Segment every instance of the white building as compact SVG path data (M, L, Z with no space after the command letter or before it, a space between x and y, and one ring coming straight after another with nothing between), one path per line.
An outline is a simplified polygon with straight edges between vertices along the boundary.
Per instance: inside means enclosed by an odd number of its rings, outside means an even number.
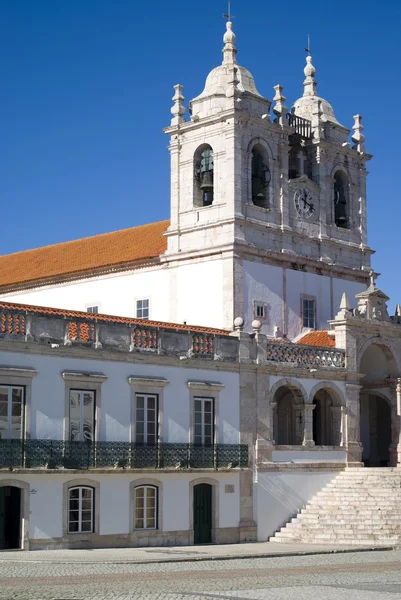
M181 86L175 86L172 124L165 130L171 140L171 220L6 256L0 258L0 296L10 301L78 310L96 310L101 313L232 329L234 317L243 316L247 332L255 318L262 320L262 333L296 339L309 329L327 329L327 321L333 318L344 292L352 297L365 289L369 281L371 251L367 243L366 215L365 162L371 158L364 150L361 117L356 116L351 146L348 140L350 131L337 122L330 104L316 94L315 72L311 57L307 57L303 95L288 113L281 86L275 86L273 114L269 115L271 102L258 93L252 75L236 62L235 38L229 22L224 39L223 64L209 73L203 92L190 102L190 119L186 120Z
M351 148L349 130L336 121L332 107L317 95L312 58L307 56L303 94L288 113L281 86L275 86L274 106L258 93L251 73L236 63L235 37L230 22L224 37L223 64L209 73L203 92L190 102L190 118L186 121L181 85L175 86L173 118L166 132L171 138L171 216L166 221L0 257L0 546L25 548L148 545L267 540L314 495L349 467L401 465L401 308L390 318L386 308L387 297L374 284L366 226L366 155L360 115L355 115ZM357 306L351 309L348 298L357 297Z

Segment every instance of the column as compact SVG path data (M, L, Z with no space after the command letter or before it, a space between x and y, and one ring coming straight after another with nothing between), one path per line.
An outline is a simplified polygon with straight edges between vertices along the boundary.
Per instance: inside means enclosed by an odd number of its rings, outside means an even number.
M346 383L346 429L345 433L346 437L347 459L348 466L360 466L362 458L362 445L360 441L360 394L361 386L357 383Z
M302 445L305 446L312 447L316 445L313 439L313 411L315 408L315 404L304 404L303 410L304 414L303 423L303 438Z
M331 406L332 422L332 426L331 435L332 445L337 446L346 446L345 425L345 418L346 410L344 406Z
M397 381L395 389L396 403L392 402L392 412L391 416L392 420L392 443L390 447L390 461L391 466L395 466L400 467L401 465L401 378L397 378ZM396 452L392 451L393 444L396 448Z

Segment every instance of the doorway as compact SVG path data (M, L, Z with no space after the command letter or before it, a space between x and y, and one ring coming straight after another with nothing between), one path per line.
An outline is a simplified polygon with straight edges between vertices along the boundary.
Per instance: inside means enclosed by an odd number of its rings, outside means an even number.
M194 544L207 544L212 543L212 485L208 484L199 484L194 487L193 505L194 517Z
M384 467L389 466L390 462L391 426L391 410L389 402L382 397L372 394L365 394L361 396L361 440L363 447L363 461L366 466L375 467Z
M21 549L21 527L22 523L21 514L21 489L13 486L4 486L0 488L0 550Z

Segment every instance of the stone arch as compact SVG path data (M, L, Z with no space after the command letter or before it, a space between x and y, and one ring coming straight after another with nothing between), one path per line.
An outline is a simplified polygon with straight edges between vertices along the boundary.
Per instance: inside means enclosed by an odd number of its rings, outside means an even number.
M15 487L21 489L21 517L22 521L21 532L21 550L29 550L29 522L30 500L30 484L26 482L15 479L2 479L0 482L0 487L8 487L6 486Z
M351 175L349 168L345 165L341 163L335 163L332 168L330 173L330 177L333 181L334 180L334 176L336 172L341 171L345 173L348 179L350 184L352 185L353 183Z
M367 350L373 346L377 346L383 353L387 361L389 370L388 375L391 377L399 377L401 373L401 369L396 357L397 357L397 352L392 343L382 338L374 337L370 337L361 344L360 345L358 350L356 364L358 372L362 372L362 361Z
M201 484L207 484L212 486L212 542L216 544L216 532L220 526L219 521L219 488L220 482L216 479L209 477L199 477L189 481L189 527L191 544L194 544L194 516L193 512L194 496L194 486Z
M290 378L283 378L276 383L272 388L270 392L270 401L273 406L273 419L274 439L278 445L302 445L304 436L304 421L305 415L304 410L304 406L307 402L307 395L305 390L299 382Z
M303 404L308 397L305 388L296 380L292 378L282 378L277 382L273 385L269 393L270 398L270 402L273 402L275 393L282 387L290 388Z
M197 147L193 155L193 172L194 176L193 183L193 201L195 207L204 207L212 205L214 201L214 193L216 177L215 176L215 170L214 151L212 146L206 142Z
M343 444L344 423L343 420L343 407L345 407L345 398L343 393L337 385L332 382L322 381L313 386L309 396L309 403L314 405L312 421L313 435L313 439L316 445L321 446L339 446Z
M309 394L309 403L312 404L315 396L320 390L325 390L329 392L333 396L333 400L335 400L335 406L345 406L346 404L345 397L343 392L337 385L332 382L325 381L321 381L315 385L312 389Z
M256 149L261 158L262 163L267 166L267 167L270 172L270 179L273 178L272 166L273 160L273 154L269 143L264 138L258 137L254 137L249 143L247 147L247 168L246 179L248 183L247 188L248 192L247 196L249 204L258 206L262 208L271 208L274 200L273 191L274 185L271 179L263 191L262 189L263 196L260 200L260 202L254 200L254 191L254 150Z

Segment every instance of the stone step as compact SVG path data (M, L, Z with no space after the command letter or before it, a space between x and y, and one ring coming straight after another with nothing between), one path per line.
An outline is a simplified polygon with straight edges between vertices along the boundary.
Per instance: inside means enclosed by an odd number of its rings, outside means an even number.
M274 537L269 538L269 542L295 544L297 543L302 544L313 544L317 545L322 544L336 545L367 546L375 546L379 547L381 546L398 545L401 541L401 537L386 538L386 540L382 540L373 538L355 539L352 540L339 537L334 540L329 539L325 540L313 538L303 538L294 536L290 538Z
M325 543L339 544L376 545L396 544L401 543L401 469L371 468L372 469L361 468L342 472L313 497L305 507L270 539L276 542Z

